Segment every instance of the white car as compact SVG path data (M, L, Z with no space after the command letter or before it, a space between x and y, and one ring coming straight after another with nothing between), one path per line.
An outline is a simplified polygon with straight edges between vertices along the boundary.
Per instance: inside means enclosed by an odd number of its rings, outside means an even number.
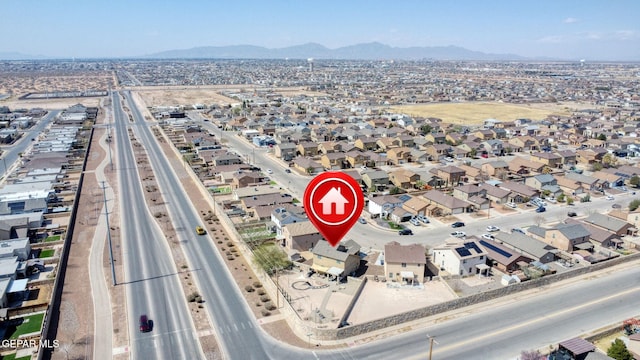
M607 197L606 195L606 200L614 200L614 197L610 195L608 195Z
M517 204L513 202L510 202L505 205L507 206L514 209L517 208Z
M415 218L413 218L408 221L415 226L420 226L420 222Z
M481 237L484 239L490 240L494 240L496 238L491 234L485 233L487 234L483 234Z
M496 226L490 225L486 227L486 230L489 232L495 232L500 230L500 228Z
M451 233L452 236L460 238L466 237L466 233L462 231L455 231Z
M269 174L272 174L274 172L270 169L268 169L265 171Z

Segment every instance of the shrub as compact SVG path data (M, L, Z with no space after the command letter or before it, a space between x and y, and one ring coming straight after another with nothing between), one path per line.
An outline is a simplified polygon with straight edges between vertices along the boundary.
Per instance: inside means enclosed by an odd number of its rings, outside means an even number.
M227 246L232 247L236 245L232 243L234 242L229 241L228 243L227 241Z
M264 289L259 289L257 292L257 294L261 296L261 295L265 295L266 293Z
M264 295L260 297L260 299L262 302L266 302L270 301L270 300L269 296L265 295Z
M257 288L261 288L262 286L262 285L259 281L255 281L253 284L253 286Z
M250 285L247 285L246 284L245 289L248 292L252 292L256 290Z
M272 311L276 309L276 307L272 302L269 302L265 303L265 308L268 310Z
M270 316L271 314L268 310L264 309L261 312L262 315L266 317L266 316Z

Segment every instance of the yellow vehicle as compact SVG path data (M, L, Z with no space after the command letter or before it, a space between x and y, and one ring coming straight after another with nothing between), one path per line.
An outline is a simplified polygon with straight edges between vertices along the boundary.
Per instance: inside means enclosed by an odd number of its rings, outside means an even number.
M204 228L200 226L196 226L195 230L198 235L204 235L206 232Z

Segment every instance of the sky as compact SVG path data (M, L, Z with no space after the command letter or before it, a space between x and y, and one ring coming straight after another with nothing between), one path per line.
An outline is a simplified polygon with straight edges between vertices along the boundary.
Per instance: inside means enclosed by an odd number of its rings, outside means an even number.
M173 1L169 0L0 0L0 8L3 14L0 24L0 53L15 52L30 55L65 58L115 58L147 55L163 51L206 46L253 45L271 48L280 48L314 42L332 49L361 43L378 42L395 47L430 46L459 46L470 50L496 54L513 54L528 57L543 57L572 60L640 61L640 1L634 0L543 0L529 1L509 0L397 0L389 1L367 0L236 0L232 1L198 0Z

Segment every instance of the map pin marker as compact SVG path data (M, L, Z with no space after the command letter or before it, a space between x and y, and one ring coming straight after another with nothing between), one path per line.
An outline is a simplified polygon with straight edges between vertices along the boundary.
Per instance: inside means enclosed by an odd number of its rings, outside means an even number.
M303 204L307 215L312 223L329 243L335 247L358 220L364 205L364 197L359 184L350 176L342 172L334 171L327 171L319 174L312 179L305 189Z

